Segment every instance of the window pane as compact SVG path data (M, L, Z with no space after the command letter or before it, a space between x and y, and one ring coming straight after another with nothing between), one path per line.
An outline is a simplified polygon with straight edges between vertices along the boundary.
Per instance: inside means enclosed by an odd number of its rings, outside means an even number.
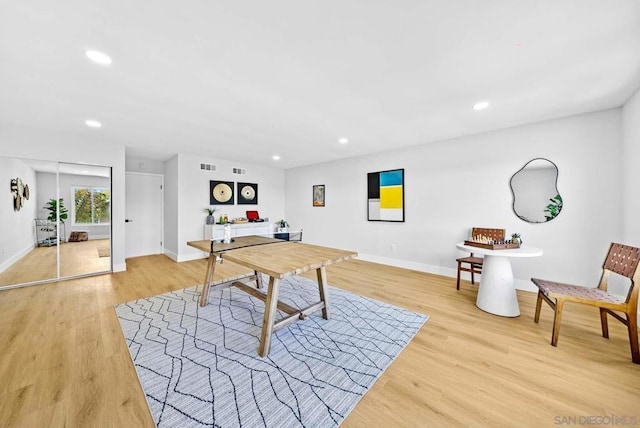
M94 189L94 223L109 223L110 219L110 191L107 189Z
M75 222L78 223L88 224L92 223L91 202L91 193L90 189L82 188L75 188Z
M75 224L108 224L110 221L110 190L103 188L74 188L75 208Z

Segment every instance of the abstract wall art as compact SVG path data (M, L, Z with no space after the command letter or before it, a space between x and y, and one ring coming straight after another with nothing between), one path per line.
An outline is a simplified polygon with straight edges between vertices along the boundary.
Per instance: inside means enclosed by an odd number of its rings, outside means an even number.
M392 170L368 173L368 206L367 213L369 221L379 221L404 222L404 169Z

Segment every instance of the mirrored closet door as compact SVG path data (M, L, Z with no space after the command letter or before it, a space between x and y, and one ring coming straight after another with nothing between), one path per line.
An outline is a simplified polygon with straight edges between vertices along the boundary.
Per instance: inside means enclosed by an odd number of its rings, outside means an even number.
M5 194L11 196L0 199L0 287L32 284L64 278L102 273L112 271L111 254L111 167L0 157L0 175L6 184Z

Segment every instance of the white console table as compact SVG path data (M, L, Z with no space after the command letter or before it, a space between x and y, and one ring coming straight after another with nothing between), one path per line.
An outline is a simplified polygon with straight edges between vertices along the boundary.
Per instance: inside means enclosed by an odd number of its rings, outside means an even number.
M250 223L234 224L230 224L231 228L231 237L253 235L257 235L269 237L273 237L274 225L269 222L248 222ZM219 239L224 239L224 229L225 225L217 224L212 225L204 225L204 240Z

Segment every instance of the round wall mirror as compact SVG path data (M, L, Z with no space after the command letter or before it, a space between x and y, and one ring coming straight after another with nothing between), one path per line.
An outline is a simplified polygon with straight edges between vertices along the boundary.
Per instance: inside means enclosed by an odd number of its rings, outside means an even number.
M521 219L530 223L544 223L552 220L558 216L562 209L563 202L557 187L558 170L556 165L548 159L542 158L537 158L528 162L511 177L510 184L513 196L513 212Z

